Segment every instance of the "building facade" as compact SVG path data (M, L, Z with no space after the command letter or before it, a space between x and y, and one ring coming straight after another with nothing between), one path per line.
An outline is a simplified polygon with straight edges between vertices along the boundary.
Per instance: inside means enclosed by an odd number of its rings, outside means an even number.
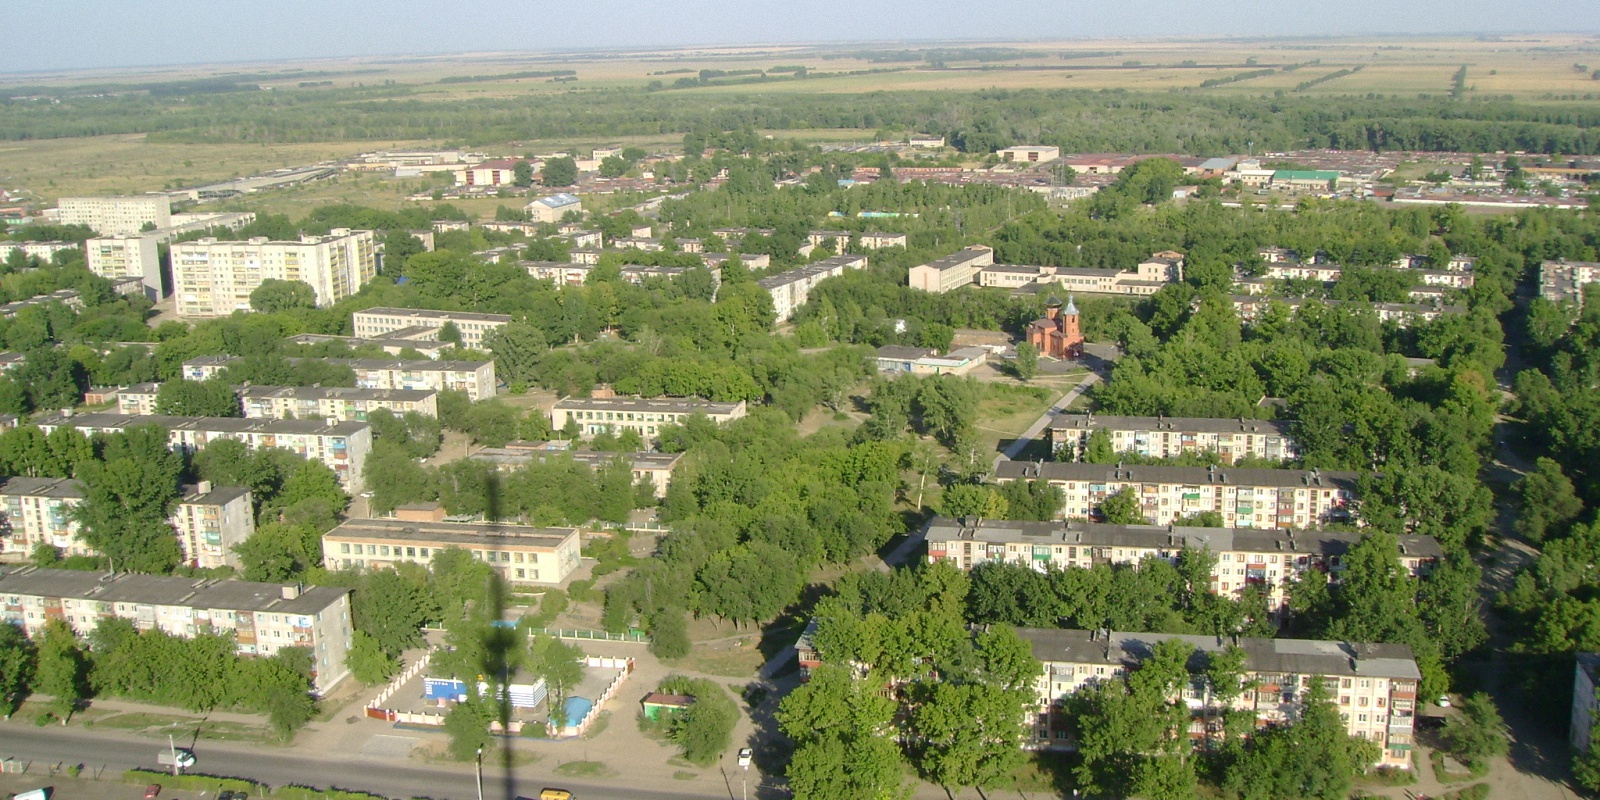
M880 346L871 359L877 371L890 375L947 375L964 376L986 362L989 351L980 347L968 347L955 349L943 355L930 348L920 348L895 345Z
M744 417L747 411L745 400L734 403L719 403L691 398L590 398L568 397L557 401L552 410L552 425L555 430L564 430L570 420L576 424L581 436L589 437L607 431L618 433L624 430L634 430L648 443L656 441L661 428L671 424L681 424L694 414L701 414L719 424Z
M48 415L35 421L46 435L59 428L72 428L89 437L96 433L112 434L143 425L156 425L168 431L169 446L191 452L202 450L210 443L221 440L238 440L252 450L273 447L285 449L328 466L348 491L358 493L364 489L363 468L372 443L371 427L361 422L327 422L323 420L277 420L98 413Z
M430 417L437 417L437 392L433 390L375 389L336 387L299 387L246 386L238 388L244 417L255 419L332 419L342 422L350 421L365 422L372 411L386 409L397 417L413 412Z
M608 452L570 448L567 443L512 441L501 447L485 447L469 457L474 460L494 465L500 472L512 472L531 465L564 458L593 470L621 461L629 466L635 484L648 482L657 498L664 498L673 472L682 460L682 453L630 452Z
M447 323L454 323L461 335L461 345L482 350L484 336L513 320L510 315L379 307L355 312L352 316L354 335L358 338L374 339L386 337L396 332L419 327L433 329L435 333Z
M1059 147L1039 145L1019 145L998 150L995 152L1003 162L1034 163L1045 163L1059 159L1061 155Z
M1030 646L1043 667L1035 685L1037 700L1032 728L1032 744L1041 748L1072 748L1068 699L1079 690L1109 681L1124 680L1162 641L1179 640L1195 649L1187 668L1193 678L1173 700L1184 702L1190 711L1189 739L1198 743L1222 735L1218 710L1253 711L1258 728L1297 720L1313 683L1321 683L1336 707L1349 735L1376 743L1382 753L1375 766L1410 769L1420 671L1409 648L1403 645L1288 639L1240 638L1145 633L1024 628L1016 631ZM1209 656L1235 647L1244 654L1243 690L1224 708L1204 678Z
M84 244L87 268L94 274L110 279L127 278L140 278L148 299L157 300L163 296L158 240L152 236L124 235L87 239Z
M127 197L65 197L58 200L58 222L63 225L84 225L104 236L137 234L149 228L167 228L171 226L171 201L165 194Z
M515 525L419 521L392 519L354 519L346 521L323 536L324 563L339 568L372 569L391 568L402 561L427 565L438 552L453 546L470 552L474 559L492 565L508 583L520 585L557 585L566 579L580 564L580 536L577 528L541 528Z
M314 290L317 306L326 306L353 294L376 275L376 250L373 232L336 228L328 236L302 236L299 242L274 242L262 236L245 241L219 241L211 237L172 245L170 252L177 315L198 318L226 316L237 310L251 310L250 294L268 279L304 282Z
M463 391L474 401L496 395L498 388L493 361L405 360L373 359L330 359L320 359L328 363L350 366L355 373L357 386L366 389L404 390ZM204 381L222 374L229 366L242 360L232 356L201 356L183 362L181 375L185 380ZM289 363L298 363L299 358L290 358Z
M994 252L992 246L974 245L948 256L910 268L908 280L910 287L932 293L945 293L973 283L977 274L984 268L994 264Z
M582 204L578 197L569 193L558 193L553 195L539 198L527 204L525 209L532 221L542 223L552 223L559 222L568 211L582 213Z
M1300 458L1300 450L1292 435L1292 423L1280 420L1144 417L1062 413L1055 416L1048 427L1051 451L1061 461L1079 461L1084 458L1091 436L1097 431L1107 431L1113 451L1157 458L1171 458L1187 453L1214 452L1226 464L1245 457L1280 460L1294 460Z
M828 258L806 266L761 279L756 283L771 294L777 323L783 323L791 319L795 311L808 301L809 291L824 280L841 275L847 270L865 269L868 260L863 256L842 255Z
M1566 302L1581 304L1583 297L1583 288L1588 284L1600 282L1600 262L1585 262L1561 260L1554 260L1541 262L1539 288L1540 296L1551 302L1559 304Z
M1053 295L1047 302L1045 316L1029 323L1026 333L1027 341L1036 348L1039 355L1055 359L1074 360L1082 356L1085 339L1080 329L1080 314L1070 295L1065 309Z
M251 491L243 487L214 486L207 480L196 485L185 486L170 518L176 532L187 566L202 568L238 567L240 563L233 548L247 539L255 532L255 515Z
M1357 532L1285 529L1213 528L1107 524L1087 522L1029 522L936 517L925 528L929 563L944 561L964 571L986 563L1012 563L1038 570L1089 568L1102 564L1138 566L1147 557L1175 564L1184 550L1206 550L1215 557L1210 586L1212 593L1231 598L1241 597L1248 587L1259 587L1271 612L1278 613L1288 601L1287 591L1292 580L1309 570L1319 570L1335 579L1344 568L1342 557L1363 535ZM1426 574L1443 556L1443 549L1431 536L1399 536L1400 564L1411 576Z
M1140 514L1151 524L1166 525L1200 513L1215 512L1222 516L1224 527L1253 528L1308 528L1349 518L1358 475L1352 472L1239 468L1105 465L1082 463L1001 461L994 472L997 483L1043 480L1062 489L1065 499L1061 514L1065 518L1093 518L1100 513L1101 504L1112 495L1128 489L1139 501Z
M239 654L270 656L287 647L304 647L313 654L313 690L323 695L349 674L344 660L353 638L348 589L323 586L305 588L295 585L124 573L113 575L82 571L24 567L0 571L0 593L5 621L22 626L30 635L38 634L50 620L62 619L80 635L90 634L103 618L128 618L139 631L157 629L185 639L204 632L233 633Z

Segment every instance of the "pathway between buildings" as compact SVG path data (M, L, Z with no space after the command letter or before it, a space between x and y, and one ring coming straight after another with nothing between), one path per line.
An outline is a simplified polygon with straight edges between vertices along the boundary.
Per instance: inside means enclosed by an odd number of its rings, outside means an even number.
M996 465L1001 460L1012 460L1026 448L1032 440L1041 435L1055 415L1063 411L1079 396L1100 379L1100 375L1092 370L1075 386L1069 390L1048 409L996 459Z

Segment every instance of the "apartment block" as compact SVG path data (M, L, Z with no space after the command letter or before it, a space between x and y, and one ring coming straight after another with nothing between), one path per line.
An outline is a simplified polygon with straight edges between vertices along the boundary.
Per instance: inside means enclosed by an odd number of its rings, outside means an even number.
M582 213L582 207L581 200L576 196L569 193L558 193L553 195L539 198L528 203L525 209L532 221L542 223L551 223L558 222L567 212L575 212Z
M908 235L904 233L870 232L863 232L858 235L857 242L861 248L872 250L894 247L908 247Z
M171 224L171 211L170 200L165 194L129 197L63 197L58 202L58 221L64 225L85 225L103 236L122 234L136 234L149 228L168 228Z
M1444 304L1442 297L1435 295L1430 301L1419 303L1399 303L1349 302L1333 300L1316 300L1322 305L1335 308L1346 306L1360 310L1370 309L1380 322L1392 322L1401 328L1408 328L1420 323L1435 321L1441 316L1466 313L1466 307ZM1280 304L1289 312L1296 312L1308 301L1295 297L1277 297L1258 294L1231 295L1230 300L1241 322L1252 325L1273 304Z
M232 633L239 654L270 656L287 647L305 647L313 656L313 688L319 695L327 692L349 674L344 660L353 638L348 589L323 586L304 588L296 585L122 573L111 575L82 571L23 567L0 571L0 596L3 618L35 635L52 619L64 620L80 635L91 634L101 619L112 617L128 619L140 630L158 629L174 636L189 638L203 632Z
M1590 653L1576 653L1576 659L1569 734L1569 742L1578 752L1587 752L1592 746L1591 735L1596 718L1600 720L1600 695L1596 689L1600 682L1600 654Z
M0 241L0 262L6 261L16 252L20 252L25 256L35 259L42 263L53 263L60 253L75 251L79 249L78 243L69 241Z
M1350 505L1355 499L1357 472L1200 467L1099 465L1085 463L1000 461L994 476L997 482L1043 480L1062 489L1065 499L1061 514L1067 518L1090 518L1098 516L1105 498L1127 489L1139 500L1141 513L1150 524L1166 525L1188 516L1213 511L1222 515L1224 527L1253 528L1307 528L1349 518Z
M255 516L251 492L245 487L213 486L209 481L201 481L197 485L185 486L170 518L189 566L203 568L236 567L240 564L233 548L255 532Z
M163 295L158 241L153 235L123 235L87 239L84 244L87 268L94 274L111 279L138 278L142 281L145 295L152 300L159 300Z
M771 294L776 315L776 322L783 323L791 319L795 311L807 302L810 290L826 279L844 274L846 270L865 269L868 260L863 256L842 255L828 258L806 266L761 279L756 283Z
M1300 450L1292 435L1292 422L1279 420L1123 416L1061 413L1055 416L1047 429L1052 452L1062 461L1080 461L1084 456L1091 436L1097 431L1107 431L1114 452L1158 458L1171 458L1185 453L1214 452L1227 464L1244 457L1284 460L1299 459Z
M371 427L361 422L327 422L323 420L278 420L99 413L77 414L49 414L35 422L46 435L59 428L72 428L89 437L96 433L112 434L143 425L155 425L168 430L170 447L191 452L202 450L211 442L222 440L241 441L251 450L273 447L282 448L327 465L349 492L358 493L364 489L363 468L372 443Z
M1343 570L1342 556L1363 536L1358 532L1285 529L1209 528L1178 526L1120 525L1077 521L1032 522L936 517L925 528L929 563L944 561L965 571L985 563L1001 562L1022 565L1037 570L1088 568L1103 564L1137 566L1148 557L1175 564L1183 550L1207 550L1216 557L1209 590L1223 597L1238 598L1251 585L1263 590L1269 611L1278 612L1288 601L1287 590L1291 581L1312 568L1336 578ZM1445 553L1431 536L1399 536L1400 564L1411 576L1425 574Z
M329 359L320 359L327 363L350 366L355 373L357 386L364 389L456 391L463 391L474 401L496 395L498 386L492 361L406 360L370 359ZM201 356L183 362L182 377L186 380L202 381L215 377L242 358L228 356ZM291 358L289 363L297 363L299 359Z
M1420 673L1410 649L1403 645L1310 640L1250 638L1053 629L1018 629L1017 634L1028 642L1043 667L1035 685L1037 699L1031 741L1037 748L1071 748L1070 697L1081 689L1109 681L1125 680L1162 641L1179 640L1192 646L1195 651L1187 667L1193 677L1172 700L1184 702L1191 714L1188 736L1196 744L1222 735L1218 711L1224 710L1204 678L1209 657L1236 646L1244 654L1243 690L1225 709L1255 713L1257 728L1287 723L1298 719L1313 684L1320 683L1334 702L1349 734L1378 744L1381 754L1376 766L1410 769Z
M945 293L972 283L981 269L995 264L993 247L974 245L948 256L911 268L909 272L909 284L911 288L934 293Z
M545 463L551 460L569 459L592 470L620 461L629 465L635 484L648 480L657 498L664 498L672 475L682 459L682 453L660 453L644 451L619 453L577 449L570 449L567 443L512 441L501 447L486 447L473 454L470 459L494 465L501 472L513 472L535 463Z
M484 336L513 320L510 315L379 307L356 312L352 316L355 337L374 339L391 335L396 332L414 328L427 328L433 330L437 339L437 331L447 323L454 323L461 335L463 346L481 350Z
M720 403L691 398L591 398L567 397L557 401L552 410L552 427L557 430L563 430L570 419L576 423L582 436L592 436L605 431L616 433L629 429L634 430L648 443L656 440L660 428L670 424L681 424L694 414L702 414L719 424L744 417L747 411L746 402Z
M839 231L813 230L808 233L807 240L813 247L820 247L830 243L835 253L843 253L848 247L853 234L849 231Z
M223 317L237 310L251 310L249 295L267 279L302 281L314 289L317 306L326 306L355 293L377 273L374 232L335 228L326 236L302 236L298 242L274 242L262 236L245 241L220 241L211 237L172 245L170 252L177 314L184 317Z
M439 551L453 547L469 551L475 559L492 565L508 583L520 585L557 585L566 579L580 564L580 536L577 528L543 528L503 524L462 523L383 519L351 519L323 536L324 563L335 568L375 569L390 568L401 561L427 565Z
M1554 303L1572 302L1578 304L1582 303L1584 286L1593 283L1600 282L1600 262L1585 262L1561 260L1549 260L1541 263L1539 288L1540 296Z
M365 422L372 411L386 409L397 417L412 412L437 418L437 392L433 390L391 389L375 389L340 387L243 386L238 389L245 418L288 419L314 419Z

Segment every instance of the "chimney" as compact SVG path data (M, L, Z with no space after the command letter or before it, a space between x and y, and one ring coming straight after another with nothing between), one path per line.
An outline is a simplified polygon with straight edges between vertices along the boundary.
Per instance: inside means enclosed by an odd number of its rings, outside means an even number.
M198 482L196 489L197 494L203 495L208 494L212 491L212 485L211 481L203 480Z
M301 593L301 585L297 583L295 584L286 584L281 586L281 597L285 600L293 600L298 598Z

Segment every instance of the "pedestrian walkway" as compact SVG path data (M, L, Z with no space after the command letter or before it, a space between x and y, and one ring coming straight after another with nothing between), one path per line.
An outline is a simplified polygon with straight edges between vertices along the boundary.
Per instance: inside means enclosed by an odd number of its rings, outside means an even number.
M1089 372L1081 382L1069 390L1048 409L996 459L996 465L1001 460L1013 460L1036 438L1040 436L1056 414L1063 412L1081 395L1100 379L1099 373Z

